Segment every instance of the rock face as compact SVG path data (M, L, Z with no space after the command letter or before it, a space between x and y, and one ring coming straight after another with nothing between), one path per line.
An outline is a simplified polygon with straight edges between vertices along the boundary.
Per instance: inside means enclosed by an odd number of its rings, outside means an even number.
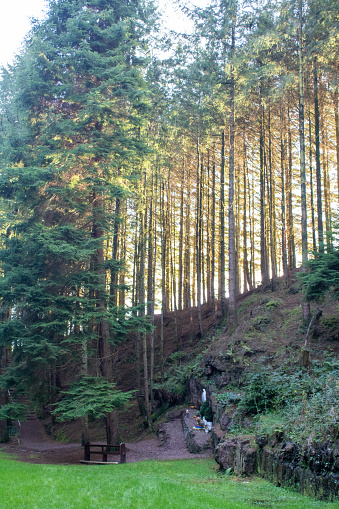
M258 473L278 486L286 486L298 489L302 493L323 500L333 501L339 496L339 440L333 450L327 443L310 445L303 449L298 445L283 441L276 441L273 446L268 443L265 446L262 441L257 440L259 446L258 451Z
M299 445L284 440L282 434L278 433L269 437L265 436L257 437L235 437L225 439L215 447L215 459L222 469L233 468L238 474L249 475L256 473L278 486L289 487L297 490L301 493L321 500L334 501L339 495L339 439L334 448L325 443L310 445L302 449Z
M253 443L253 437L235 437L233 438L227 439L216 447L215 454L215 459L222 469L226 470L232 468L236 472L243 475L251 475L257 472L257 458L258 448L257 444Z
M242 379L244 368L235 364L232 356L226 355L222 357L210 356L206 356L204 360L205 362L205 373L214 383L218 389L228 386L229 384L233 384L238 385Z

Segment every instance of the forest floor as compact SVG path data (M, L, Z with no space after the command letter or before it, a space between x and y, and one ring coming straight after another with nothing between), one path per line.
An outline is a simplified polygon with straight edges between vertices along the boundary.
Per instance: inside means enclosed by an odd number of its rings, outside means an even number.
M8 454L20 461L39 464L78 464L83 458L84 453L83 448L80 444L72 443L61 443L51 438L47 435L41 422L37 417L32 416L26 421L21 424L20 435L20 441L16 438L12 438L8 444L3 444L0 451ZM130 463L147 460L164 460L198 458L206 458L211 457L211 449L199 454L192 454L188 452L184 439L183 429L180 416L177 416L162 425L163 432L161 440L157 437L140 440L134 443L126 443L126 451L127 462Z

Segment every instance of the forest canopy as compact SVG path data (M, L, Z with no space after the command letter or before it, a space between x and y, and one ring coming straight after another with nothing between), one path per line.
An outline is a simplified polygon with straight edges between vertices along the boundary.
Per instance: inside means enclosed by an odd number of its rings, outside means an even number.
M88 379L100 385L120 382L113 368L114 347L132 331L136 336L135 389L142 395L150 423L155 365L163 378L163 333L156 358L154 354L154 313L177 313L176 327L180 329L180 312L197 307L199 334L203 336L202 306L214 310L232 324L237 323L237 297L260 285L274 285L278 277L288 277L300 264L305 271L308 258L333 251L333 225L337 212L339 192L338 33L339 6L334 0L286 0L246 4L236 0L212 0L205 8L181 7L194 24L191 34L165 33L154 3L142 0L50 0L45 20L34 24L22 52L10 68L2 70L0 93L1 301L0 346L0 387L28 393L40 405L57 404L68 390L75 405L82 394L73 382ZM106 415L107 439L112 443L118 438L114 410L124 398L117 392L116 398L87 410L87 414ZM86 440L86 418L83 414L83 440Z

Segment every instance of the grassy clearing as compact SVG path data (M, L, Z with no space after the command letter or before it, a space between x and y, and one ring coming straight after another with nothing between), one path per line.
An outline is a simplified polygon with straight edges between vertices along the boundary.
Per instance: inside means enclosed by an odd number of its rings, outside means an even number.
M151 461L115 466L76 466L34 465L7 459L4 455L0 455L0 479L1 509L54 509L107 509L111 508L146 509L194 509L201 507L208 509L254 509L258 507L284 509L339 509L339 503L327 503L319 502L275 486L259 478L250 479L239 479L218 474L215 469L215 463L209 460Z

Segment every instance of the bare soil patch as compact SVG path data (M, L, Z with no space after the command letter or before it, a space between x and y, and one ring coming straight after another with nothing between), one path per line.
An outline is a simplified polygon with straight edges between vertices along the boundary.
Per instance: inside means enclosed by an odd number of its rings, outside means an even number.
M36 464L78 464L83 457L83 448L80 444L74 443L67 444L58 442L50 438L45 432L42 423L36 418L31 418L22 424L20 444L17 439L12 439L9 444L4 444L1 451L13 456L13 459ZM184 459L202 457L209 457L211 454L210 450L201 454L193 454L189 453L185 445L182 426L180 418L177 418L163 425L166 429L166 439L163 443L156 437L136 442L126 443L127 453L127 462L129 463L147 460L161 460Z

